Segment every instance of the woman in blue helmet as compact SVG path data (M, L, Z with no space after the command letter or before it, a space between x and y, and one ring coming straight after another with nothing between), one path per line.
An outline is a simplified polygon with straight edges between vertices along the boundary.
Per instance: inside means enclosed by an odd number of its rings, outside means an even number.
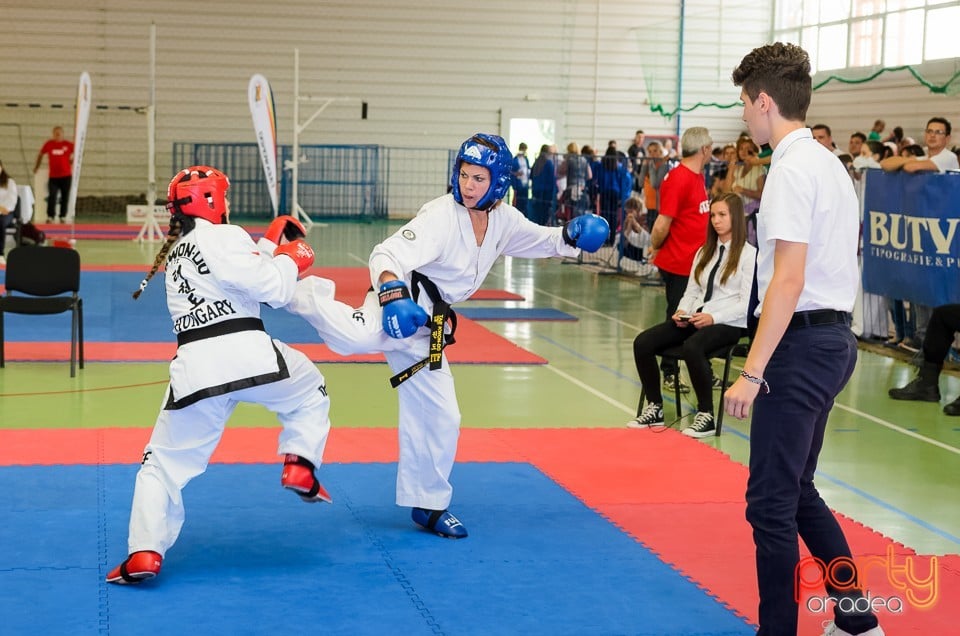
M333 302L330 282L312 278L301 281L293 302L286 308L308 320L333 350L346 354L382 350L394 374L390 381L399 394L399 457L396 496L397 505L411 508L414 523L445 538L466 538L466 527L448 509L453 491L449 478L455 458L461 418L452 375L442 348L451 342L457 319L450 306L469 298L480 286L500 255L533 258L578 255L579 250L596 251L609 236L609 224L597 215L582 215L561 229L536 225L503 199L510 187L512 156L502 137L480 132L463 143L454 162L450 193L424 204L416 216L374 249L368 259L372 283L379 293L370 293L364 307L348 316Z

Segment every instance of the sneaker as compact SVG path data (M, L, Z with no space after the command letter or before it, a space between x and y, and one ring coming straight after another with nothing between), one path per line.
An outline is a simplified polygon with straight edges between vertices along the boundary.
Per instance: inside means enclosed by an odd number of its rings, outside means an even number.
M137 551L132 554L124 561L113 569L106 577L106 582L123 585L136 584L155 577L159 574L163 560L159 553L151 551Z
M672 392L675 390L674 386L675 382L679 384L679 393L684 394L689 393L690 389L678 376L671 374L665 374L663 381L663 388Z
M957 399L943 407L943 411L946 415L951 416L960 416L960 396Z
M446 510L431 510L420 508L413 508L411 516L413 521L419 526L425 529L433 532L442 537L454 539L466 538L468 534L467 530L457 518Z
M921 344L913 338L904 338L897 346L899 349L907 351L911 353L915 353L920 352Z
M837 627L833 621L830 621L824 624L824 631L823 636L886 636L883 630L879 625L871 629L856 635L850 633Z
M701 438L714 435L716 429L713 414L708 412L697 412L691 425L683 430L682 434L690 437Z
M311 503L323 502L332 504L332 497L316 478L314 473L315 467L311 462L297 455L287 453L285 457L281 481L282 486L297 493L304 502Z
M722 378L720 378L714 375L712 378L712 388L715 389L721 389L723 386L723 382Z
M941 395L937 384L930 384L919 377L917 377L902 388L892 388L888 390L888 396L896 400L909 400L918 401L939 402Z
M47 217L46 222L48 224L54 224L55 222L55 218L53 217Z
M651 426L664 426L664 418L662 404L658 403L648 403L637 417L627 422L626 426L632 428L647 428Z

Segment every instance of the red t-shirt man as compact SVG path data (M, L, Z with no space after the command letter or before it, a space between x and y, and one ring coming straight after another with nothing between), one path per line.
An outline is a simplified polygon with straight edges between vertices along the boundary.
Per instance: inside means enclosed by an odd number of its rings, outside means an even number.
M72 167L74 144L63 137L63 128L58 126L53 129L53 135L51 139L45 142L37 156L34 169L34 174L38 171L45 155L48 157L49 168L47 206L47 222L65 222L67 211L69 195L72 184ZM55 206L59 199L59 217L55 213Z
M709 199L703 175L693 171L681 163L665 176L660 188L660 215L672 218L666 239L657 253L654 262L657 267L667 272L682 276L689 276L696 251L704 244L709 220Z
M40 155L47 155L49 164L49 178L59 178L72 176L72 157L74 149L74 144L70 141L63 139L50 139L44 143L40 151Z

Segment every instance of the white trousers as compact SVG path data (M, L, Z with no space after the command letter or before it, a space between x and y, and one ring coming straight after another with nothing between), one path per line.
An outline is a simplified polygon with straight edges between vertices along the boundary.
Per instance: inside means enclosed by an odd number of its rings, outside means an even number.
M461 418L452 374L445 355L439 370L422 369L396 388L399 398L399 453L395 503L400 506L442 510L448 507L452 497L452 488L449 479L456 455ZM429 350L429 329L424 327L411 337L403 339L390 338L382 329L382 312L375 293L368 294L362 307L355 309L334 299L333 282L311 276L300 281L294 299L285 309L307 320L331 349L343 355L365 353L383 352L392 371L396 373L427 357ZM383 386L389 391L389 385L385 377Z
M163 555L176 542L184 521L182 490L191 479L203 473L223 433L226 422L239 402L260 404L277 414L282 427L278 445L278 454L296 454L320 466L330 426L329 405L324 378L315 365L303 354L278 341L274 342L286 362L291 377L280 381L235 391L225 395L207 398L179 410L161 410L144 453L144 459L136 478L129 528L128 548L130 553L149 549ZM166 404L169 388L161 404Z

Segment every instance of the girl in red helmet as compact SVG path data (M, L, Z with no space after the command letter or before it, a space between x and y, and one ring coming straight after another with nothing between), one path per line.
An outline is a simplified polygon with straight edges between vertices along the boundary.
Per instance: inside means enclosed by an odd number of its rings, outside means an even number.
M168 236L134 298L138 297L161 265L165 265L167 302L178 343L177 355L170 364L170 381L151 437L146 447L135 485L128 537L129 557L107 574L108 583L134 584L158 575L165 553L176 541L184 520L183 487L194 477L203 473L231 414L239 402L259 403L277 414L282 425L278 452L286 457L280 483L309 502L332 501L313 473L321 462L329 429L329 404L323 376L305 355L268 336L260 319L260 303L285 304L292 298L299 275L313 264L313 251L304 240L304 227L292 217L277 217L257 245L242 228L229 224L228 177L216 169L198 165L178 172L169 185L167 206L172 214Z

